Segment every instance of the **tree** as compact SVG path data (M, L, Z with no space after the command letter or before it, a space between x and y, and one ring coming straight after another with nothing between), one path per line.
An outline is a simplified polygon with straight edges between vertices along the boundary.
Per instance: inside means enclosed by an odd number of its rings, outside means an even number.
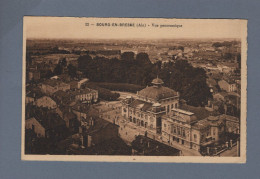
M54 75L61 75L63 70L63 69L60 63L58 63L55 68L54 71Z
M133 61L134 59L134 53L132 52L124 52L121 56L121 60L129 61Z
M173 64L173 62L166 63L163 68L161 65L161 61L153 64L150 62L148 54L144 53L138 53L135 61L134 56L133 52L126 52L121 55L122 60L118 60L117 58L109 59L102 57L95 57L93 60L92 57L88 55L82 56L78 58L78 66L79 70L83 72L86 77L95 82L125 83L135 84L138 85L145 86L151 83L152 80L158 75L164 82L166 86L173 89L181 93L181 98L186 100L188 104L196 106L202 106L206 104L208 99L211 95L209 88L206 83L206 72L201 68L195 68L191 65L185 60L176 60Z
M68 72L69 76L73 78L77 76L77 72L76 74L77 70L77 68L71 64L69 64L68 67Z

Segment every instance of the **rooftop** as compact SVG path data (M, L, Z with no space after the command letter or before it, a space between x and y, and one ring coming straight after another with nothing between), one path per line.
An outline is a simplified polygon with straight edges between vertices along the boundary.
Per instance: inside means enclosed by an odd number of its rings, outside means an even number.
M138 92L138 95L143 97L152 99L157 101L168 98L177 96L177 92L176 92L173 90L167 87L161 86L158 87L152 86L148 87L147 87L142 90Z
M33 109L35 110L31 110L31 118L28 119L35 118L46 130L48 129L52 129L56 127L65 125L65 121L56 113L52 111L48 111L47 109L39 108L38 109L37 107Z
M175 108L173 108L172 111L174 111L184 114L191 116L189 115L194 115L194 113L184 110Z
M158 75L157 78L156 78L152 80L152 84L158 85L162 85L164 83L159 77L158 79Z
M45 81L44 80L43 84L48 85L54 87L58 85L63 85L67 84L63 82L55 79L49 79Z
M178 156L180 152L180 150L176 149L165 144L161 143L157 141L144 136L139 135L136 138L132 143L132 148L142 155L151 156Z
M135 108L137 108L143 111L151 111L152 109L152 107L153 103L146 102L138 99L135 99L130 105L130 107Z
M75 95L86 94L95 92L97 91L89 88L84 88L86 89L80 89L73 91L71 91L71 95Z

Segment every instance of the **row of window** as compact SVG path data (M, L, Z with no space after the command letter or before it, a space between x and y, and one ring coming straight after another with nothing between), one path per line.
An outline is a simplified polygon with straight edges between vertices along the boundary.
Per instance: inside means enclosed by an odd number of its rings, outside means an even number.
M130 117L129 120L129 121L134 123L138 125L136 126L140 126L143 127L148 128L148 123L143 121L144 120L140 120L135 118ZM149 127L152 129L153 129L153 125L152 123Z
M148 115L138 112L137 112L130 110L129 109L129 113L135 115L140 118L144 118L147 119L150 117ZM149 118L152 119L152 117ZM124 111L126 112L125 109Z
M176 108L178 108L178 104L176 102L175 104L171 104L171 106L169 105L167 105L167 112L169 112L170 111L170 106L171 108L171 109Z

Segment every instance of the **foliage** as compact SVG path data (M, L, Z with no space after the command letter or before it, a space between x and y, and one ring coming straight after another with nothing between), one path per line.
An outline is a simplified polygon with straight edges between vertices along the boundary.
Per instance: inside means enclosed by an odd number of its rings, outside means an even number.
M117 100L120 96L120 94L111 92L110 90L103 88L102 88L98 86L93 83L90 82L86 84L86 87L97 90L98 92L99 98L107 101L112 101Z
M206 72L201 68L195 68L190 65L187 61L183 60L176 60L175 63L171 62L166 64L162 67L161 62L158 62L154 64L150 63L149 56L145 53L141 53L137 54L135 59L133 52L126 52L121 55L121 60L116 58L108 59L104 57L96 57L92 58L91 56L87 55L79 57L78 62L78 69L84 73L84 76L95 82L123 83L136 84L136 85L145 86L150 85L152 80L158 75L165 82L165 86L167 86L175 90L180 92L182 98L186 100L188 104L196 106L202 106L206 104L208 99L211 95L208 87L206 83Z
M120 91L129 92L136 93L136 92L141 90L145 87L143 86L133 84L123 83L116 83L100 82L95 82L94 84L102 88L104 88L115 91Z

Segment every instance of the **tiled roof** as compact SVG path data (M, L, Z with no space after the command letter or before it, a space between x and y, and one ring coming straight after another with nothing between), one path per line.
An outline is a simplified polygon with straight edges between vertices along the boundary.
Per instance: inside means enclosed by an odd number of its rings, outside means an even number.
M193 128L202 129L212 126L221 126L219 125L223 124L223 118L222 118L219 116L210 116L202 120L197 121L199 122L194 123L193 127L192 125Z
M146 87L146 88L140 91L139 91L138 95L143 96L141 97L149 98L155 100L159 100L168 98L172 97L177 96L177 92L176 92L173 90L167 87L162 87L164 86L159 87L151 86L150 87Z
M150 156L175 156L179 155L179 150L157 141L144 136L139 135L136 138L132 143L132 148L143 155Z
M37 107L32 115L45 129L52 129L58 126L65 125L65 121L62 119L60 117L57 113L48 111L38 108Z
M84 88L86 89L82 89L76 90L71 92L71 95L75 95L86 94L94 92L97 92L95 90L88 88Z
M130 107L135 108L137 108L143 111L151 111L152 109L152 105L154 104L147 102L137 99L135 99L130 105Z

